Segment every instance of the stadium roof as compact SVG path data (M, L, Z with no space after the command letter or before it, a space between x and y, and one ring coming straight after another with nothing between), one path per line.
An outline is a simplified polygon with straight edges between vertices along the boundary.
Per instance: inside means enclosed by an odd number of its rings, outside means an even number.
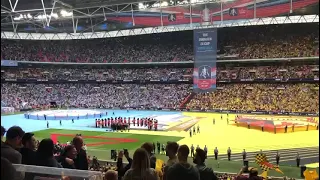
M56 36L61 36L57 39L67 39L100 38L144 34L188 30L196 28L203 28L201 23L204 9L208 8L211 14L212 22L205 26L218 27L225 27L270 24L319 22L319 1L313 0L301 0L291 1L294 3L298 3L300 7L296 6L295 4L291 5L290 14L291 18L287 17L289 9L283 11L283 8L271 15L266 15L266 19L262 17L256 18L256 12L265 10L256 9L256 5L263 8L269 8L272 6L281 6L281 1L272 2L268 0L258 1L253 0L249 3L237 0L160 0L158 1L150 0L47 0L1 0L1 38L18 39L55 39ZM246 12L246 18L233 16L229 14L229 10L234 7L238 9L239 13L243 13L243 8ZM286 7L290 7L290 2L288 2ZM311 17L303 15L316 15ZM174 17L174 19L169 19L169 17Z
M1 31L22 32L49 32L59 33L64 32L71 33L75 30L78 32L86 32L95 30L92 27L99 25L106 22L111 26L114 25L113 29L118 29L119 24L120 23L110 17L124 16L124 13L131 14L142 9L157 8L162 5L169 6L189 4L190 0L165 0L161 1L147 0L27 0L29 1L21 0L1 0ZM191 0L197 3L198 1L203 3L203 0ZM213 0L206 0L207 3Z

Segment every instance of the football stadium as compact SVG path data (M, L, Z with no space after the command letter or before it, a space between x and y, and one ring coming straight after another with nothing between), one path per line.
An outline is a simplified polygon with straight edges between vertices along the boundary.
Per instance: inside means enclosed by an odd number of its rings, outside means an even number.
M319 167L319 1L313 0L216 0L162 0L158 1L64 0L10 0L1 2L1 180L35 180L39 179L62 180L84 179L89 180L230 180L243 178L250 180L267 179L272 180L295 179L318 180Z

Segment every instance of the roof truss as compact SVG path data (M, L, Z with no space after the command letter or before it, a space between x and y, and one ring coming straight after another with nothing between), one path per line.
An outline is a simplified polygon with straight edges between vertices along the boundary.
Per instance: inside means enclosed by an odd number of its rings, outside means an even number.
M78 33L23 33L5 32L1 32L1 38L8 39L18 39L41 40L60 40L83 39L108 38L126 36L138 35L159 33L181 31L197 29L210 28L236 27L241 26L255 26L259 25L280 24L305 23L319 23L319 15L305 15L303 16L287 16L281 17L263 18L243 20L226 21L218 22L215 24L207 26L193 26L193 24L189 24L182 26L169 26L155 27L141 28L125 30L110 31L102 32Z

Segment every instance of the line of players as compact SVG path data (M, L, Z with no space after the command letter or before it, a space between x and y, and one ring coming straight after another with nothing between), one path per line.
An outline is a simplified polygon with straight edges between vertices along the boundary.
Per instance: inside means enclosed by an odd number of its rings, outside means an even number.
M99 119L95 119L95 124L96 128L104 128L106 127L111 128L114 130L129 130L131 125L139 127L147 127L148 129L149 130L153 130L152 129L156 131L158 130L158 120L151 118L137 118L136 120L135 116L132 120L129 116L128 118L124 117L114 117L116 118L110 117L112 118Z

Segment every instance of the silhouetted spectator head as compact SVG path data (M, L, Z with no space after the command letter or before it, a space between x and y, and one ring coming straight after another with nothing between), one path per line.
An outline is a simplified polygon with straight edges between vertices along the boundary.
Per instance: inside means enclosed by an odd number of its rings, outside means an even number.
M256 168L250 167L248 168L249 174L249 178L256 177L258 177L258 170Z
M22 137L24 136L25 132L18 126L12 126L11 129L10 127L6 133L6 142L12 146L13 148L17 149L22 147Z
M186 145L181 145L178 149L178 158L179 162L182 161L187 161L188 157L190 151L188 146Z
M150 168L150 161L148 153L144 148L139 148L134 152L133 156L132 167L132 169L136 169L140 170L145 171L149 168Z
M166 150L169 157L169 158L177 155L177 152L179 147L178 143L174 142L167 142Z
M74 145L68 145L64 148L63 155L63 156L67 157L71 159L75 159L77 155L77 151Z
M36 150L37 146L37 140L35 138L33 133L25 133L22 139L22 143L24 147L32 150Z
M6 180L12 180L16 178L15 176L17 172L16 171L16 170L8 159L1 157L1 179Z
M141 148L145 149L148 153L149 156L152 155L153 148L153 144L149 142L145 142L147 143L142 144Z
M108 170L105 175L105 179L108 180L118 180L118 173L116 171L112 170Z
M194 158L194 161L192 161L196 164L200 164L204 163L206 158L206 154L205 151L199 148L197 148L196 151Z
M77 136L73 138L72 143L77 150L78 152L81 148L82 149L84 142L83 144L83 140L81 136Z
M2 125L1 128L1 142L3 139L3 137L6 132L6 130Z
M39 144L39 148L38 146L37 152L40 156L44 158L48 158L53 157L54 151L54 144L53 140L52 140L48 138L49 139L43 139Z

